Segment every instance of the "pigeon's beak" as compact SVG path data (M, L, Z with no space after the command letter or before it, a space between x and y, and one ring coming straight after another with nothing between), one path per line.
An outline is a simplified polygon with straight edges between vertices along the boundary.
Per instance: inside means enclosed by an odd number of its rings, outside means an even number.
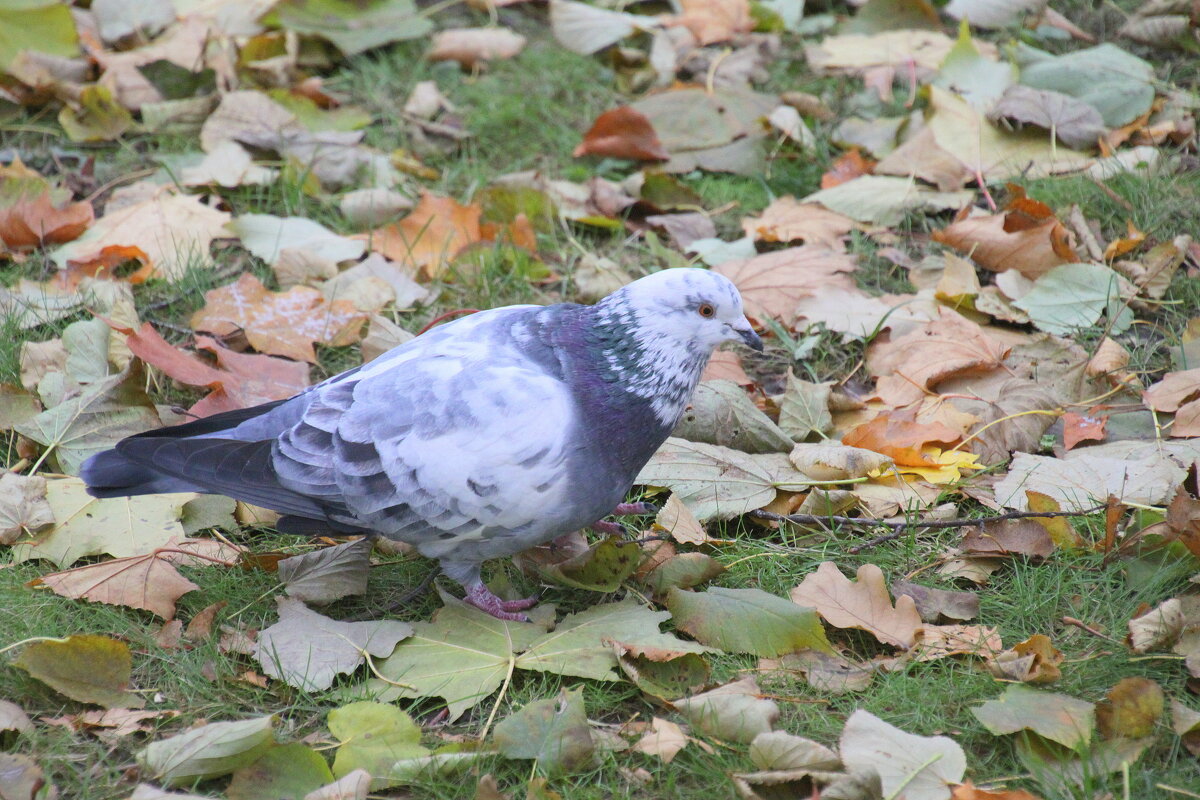
M751 348L759 352L763 352L764 346L762 340L753 329L748 321L744 317L739 324L732 327L733 331L736 332L741 341Z

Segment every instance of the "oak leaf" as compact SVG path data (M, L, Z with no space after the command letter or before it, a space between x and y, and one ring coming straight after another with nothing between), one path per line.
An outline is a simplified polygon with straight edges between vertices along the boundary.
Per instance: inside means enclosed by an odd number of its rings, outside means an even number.
M848 580L833 562L824 562L798 586L790 591L792 602L815 609L830 624L840 628L858 628L868 631L883 643L907 649L914 645L918 631L923 625L912 597L900 595L892 606L880 567L869 564L861 566L857 573L857 581Z
M317 362L313 342L336 346L348 345L359 339L363 322L368 317L347 301L337 300L329 303L318 290L310 287L298 286L279 293L269 291L256 276L246 273L235 283L206 292L206 305L192 316L191 323L193 329L226 336L242 331L253 348L261 352L288 357L298 361Z

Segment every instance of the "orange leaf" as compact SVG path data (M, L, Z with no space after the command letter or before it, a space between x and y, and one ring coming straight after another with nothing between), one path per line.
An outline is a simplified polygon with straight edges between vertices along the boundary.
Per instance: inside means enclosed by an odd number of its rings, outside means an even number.
M336 346L351 344L360 338L362 325L366 318L351 302L343 300L328 301L317 289L298 285L285 292L270 292L253 274L245 273L235 283L209 291L205 296L207 304L190 319L193 329L226 336L242 331L253 348L261 352L284 356L299 361L316 362L313 342Z
M753 29L754 21L751 15L749 0L679 0L683 14L673 20L673 23L683 25L694 35L698 43L702 46L729 40L735 33L747 33Z
M1003 213L983 216L967 216L969 211L961 213L957 219L943 230L933 232L932 238L970 256L976 263L988 270L999 272L1015 269L1027 277L1035 279L1059 264L1075 262L1079 260L1072 243L1071 234L1044 203L1025 196L1022 187L1010 184L1009 189L1013 196Z
M12 205L0 210L0 238L10 249L23 249L49 244L61 244L75 239L81 235L94 220L94 210L90 202L71 203L56 209L50 198L50 193L48 189L34 196L26 195L21 197Z
M132 261L141 263L141 268L123 278L134 284L142 283L153 274L154 270L149 257L141 248L130 245L108 245L89 258L82 260L68 260L66 268L55 275L52 282L66 290L74 290L85 277L113 279L118 277L117 268Z
M820 187L826 189L842 184L861 176L872 174L873 168L877 162L862 155L857 147L848 151L834 161L830 170L822 175Z
M1135 227L1131 221L1127 221L1128 236L1114 240L1107 245L1103 254L1104 260L1110 262L1136 249L1145 242L1146 234Z
M288 398L300 392L310 384L308 364L266 355L240 353L221 346L211 338L201 336L196 338L196 346L200 349L209 350L215 354L218 365L227 375L223 378L224 390L230 393L236 403L235 408L241 408ZM209 399L205 399L192 408L192 412L204 416L197 409Z
M476 204L462 205L451 198L424 192L416 207L404 219L368 234L371 249L430 280L439 277L454 257L469 246L483 240L480 219L483 210Z
M797 305L802 298L812 295L818 288L833 287L854 290L854 283L848 274L856 269L856 260L853 256L816 245L803 245L760 255L747 259L734 259L722 263L713 270L730 279L740 291L748 314L759 321L775 318L790 326L795 322Z
M32 585L45 585L61 596L147 610L167 620L174 618L176 601L184 594L199 589L197 585L182 576L170 562L160 557L161 549L145 555L115 559L46 575L33 581Z
M1024 790L1017 789L1013 790L989 791L977 788L969 781L954 787L951 800L1039 800L1041 799Z
M601 114L584 136L583 141L573 152L573 156L593 155L636 160L668 160L670 155L663 146L649 119L642 113L628 106L622 106Z
M892 457L896 464L903 466L938 466L938 462L920 450L928 444L952 445L960 439L962 433L939 423L921 423L915 421L915 411L885 411L868 422L857 426L846 433L843 438L843 444L872 450Z
M1091 416L1079 414L1075 412L1066 412L1063 416L1064 429L1063 433L1065 450L1071 450L1081 442L1089 440L1101 441L1105 438L1108 416Z

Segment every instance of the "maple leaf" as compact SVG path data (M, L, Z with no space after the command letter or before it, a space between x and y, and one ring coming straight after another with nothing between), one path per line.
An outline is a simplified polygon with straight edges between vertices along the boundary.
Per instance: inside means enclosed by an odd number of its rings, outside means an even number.
M288 357L298 361L317 362L313 342L342 347L360 339L362 325L368 317L349 302L341 300L327 301L319 290L309 287L297 286L280 293L271 292L252 274L244 273L236 283L206 292L206 306L193 315L191 322L193 329L226 336L242 331L253 348L261 352Z
M850 231L860 228L859 224L845 215L829 210L818 204L801 202L790 196L776 198L758 217L748 217L742 220L742 227L747 235L759 241L770 242L802 242L819 245L841 252L845 250L845 237Z
M981 267L996 272L1013 269L1030 278L1037 278L1058 265L1080 261L1073 247L1073 236L1046 205L1024 196L1023 190L1015 195L1002 214L971 216L969 211L963 213L945 229L932 232L933 239L966 254Z
M937 462L922 450L928 445L938 443L949 445L956 443L963 434L940 423L923 423L915 421L915 410L905 411L889 411L880 414L870 421L852 428L843 435L843 444L868 449L890 456L897 465L912 466L934 466Z
M893 607L880 568L869 563L858 568L857 581L848 580L833 562L824 562L789 594L793 602L813 609L832 625L841 628L859 628L869 632L882 642L906 649L915 645L917 632L924 626L912 598L906 595L899 596Z
M424 191L416 207L400 221L373 231L362 238L367 238L372 249L428 280L440 277L455 257L467 247L483 240L481 225L482 209L477 204L461 205L451 198Z
M744 259L733 259L720 264L713 269L728 278L738 287L749 315L760 321L773 318L790 326L795 322L797 302L821 288L832 286L852 290L855 284L848 274L857 268L854 256L834 251L818 245L803 245Z

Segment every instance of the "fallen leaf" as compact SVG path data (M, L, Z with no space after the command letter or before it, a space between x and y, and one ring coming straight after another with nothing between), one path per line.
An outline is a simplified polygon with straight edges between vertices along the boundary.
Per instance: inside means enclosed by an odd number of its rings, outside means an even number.
M990 791L977 788L969 781L968 781L953 788L951 800L1039 800L1041 799L1024 790L1016 789L997 791Z
M23 734L32 728L32 721L20 706L8 700L0 700L0 732L15 731Z
M648 696L668 702L673 699L698 691L708 685L711 675L710 667L703 657L695 653L681 654L634 646L632 651L619 642L613 642L612 646L623 675Z
M978 625L926 625L918 634L916 644L911 652L915 661L920 662L935 660L956 655L971 655L990 660L1000 653L1003 646L997 629Z
M5 779L3 800L34 800L45 785L43 771L34 760L24 755L12 753L0 753L0 775ZM66 21L73 27L69 16Z
M763 697L753 677L746 677L706 692L677 700L673 704L692 726L721 740L747 744L753 741L757 735L771 730L779 716L779 706L772 700Z
M538 769L551 777L571 773L585 768L593 761L596 750L584 705L581 689L569 690L563 689L558 697L535 701L525 706L519 711L497 724L494 734L494 740L501 754L508 758L534 760Z
M279 745L268 750L252 764L240 768L234 772L226 791L229 800L258 800L269 797L290 798L302 798L333 781L334 777L324 757L319 753L303 743L293 742Z
M975 618L979 614L980 602L979 596L973 592L953 591L933 588L901 580L892 582L891 591L896 596L908 596L912 598L922 620L927 623L936 623L943 618L959 620L967 620Z
M670 763L678 752L686 746L689 739L680 726L675 723L655 716L651 722L651 728L631 747L631 751L656 756L666 763Z
M266 716L237 721L208 723L174 736L152 742L136 754L136 759L145 774L168 786L191 785L201 780L225 775L253 763L276 744L273 729L274 716Z
M859 148L852 148L834 160L829 170L822 175L820 183L820 189L829 189L847 182L864 175L872 174L876 162L863 156Z
M1128 677L1120 680L1106 695L1106 699L1096 705L1096 723L1098 731L1104 739L1127 738L1136 739L1153 735L1164 713L1165 697L1162 688L1155 681L1141 677Z
M1018 681L1023 683L1040 684L1052 683L1061 677L1060 667L1064 660L1063 655L1044 634L1035 634L1027 639L1002 652L997 653L989 662L987 666L994 676L1001 680Z
M477 204L461 205L452 198L424 192L415 208L400 221L374 231L366 237L371 249L400 264L411 273L416 273L427 280L441 277L455 257L467 247L483 240L481 225L482 210Z
M335 234L323 225L303 217L281 217L264 214L242 214L226 226L250 252L276 269L277 275L286 258L302 253L305 258L327 266L331 271L325 277L337 275L337 265L341 262L356 260L366 251L364 242ZM300 281L284 282L281 276L281 287L286 288Z
M1060 92L1033 88L1022 85L1009 86L988 112L988 118L994 122L1002 122L1019 131L1026 125L1036 126L1049 132L1068 147L1080 149L1094 148L1108 130L1099 112L1092 105Z
M46 499L47 483L45 478L35 475L25 476L5 471L0 476L0 545L11 545L54 522L54 514Z
M672 589L668 594L666 604L675 621L676 627L701 642L728 651L749 653L760 656L772 657L805 649L833 652L813 608L805 608L758 589L734 589L714 587L704 592L694 592Z
M654 522L654 527L668 533L675 541L686 544L703 544L710 538L702 525L676 495L672 493L667 499L656 516Z
M784 395L778 400L779 408L779 428L796 441L803 441L814 433L823 436L833 431L833 422L829 407L831 392L830 383L814 383L797 378L789 368Z
M629 106L621 106L600 115L584 135L583 140L573 151L574 156L592 155L635 160L668 160L670 155L663 146L649 119L642 113Z
M1067 263L1053 267L1038 278L1030 291L1012 304L1026 312L1037 327L1052 334L1067 335L1095 325L1103 313L1113 314L1112 309L1120 306L1123 297L1133 296L1132 287L1114 271L1102 265L1079 263Z
M749 0L680 0L680 7L683 13L670 22L684 26L691 32L699 45L703 46L729 40L737 33L746 33L753 29L754 23L751 14Z
M801 472L816 480L827 481L852 480L856 478L862 478L885 469L892 463L890 458L874 451L841 445L800 443L795 446L789 456L790 461Z
M988 521L980 528L967 530L960 545L963 551L972 555L995 556L1021 555L1030 557L1045 558L1054 552L1054 543L1044 526L1040 525L1036 519L1011 519L1005 520Z
M300 600L278 597L279 621L259 633L254 656L263 667L264 673L305 691L327 690L339 674L347 674L358 668L368 656L385 657L392 652L399 641L411 635L413 631L409 624L393 620L346 622L336 621L308 609Z
M1009 211L999 214L976 216L962 216L945 228L932 234L934 240L947 245L969 257L977 265L994 272L1017 271L1028 278L1037 278L1059 265L1078 261L1072 245L1071 236L1066 227L1053 215L1038 220L1036 224L1014 227L1008 218L1016 212Z
M757 241L785 243L798 242L817 245L840 252L845 251L845 237L853 230L859 228L858 223L846 216L812 203L801 203L791 196L775 198L759 216L743 218L742 228L748 236Z
M254 275L246 273L235 283L205 293L206 305L191 317L192 329L227 336L241 331L253 347L260 352L289 357L298 361L317 362L313 342L342 347L360 339L362 324L367 317L346 300L327 302L318 290L309 287L297 286L285 292L277 293L267 290Z
M524 47L527 41L524 36L504 28L492 27L488 28L454 28L441 30L433 35L427 58L432 61L452 60L458 62L462 67L470 69L482 62L515 57Z
M104 561L61 572L44 575L32 581L31 585L44 585L60 596L148 610L165 620L171 620L175 614L175 603L183 595L200 587L181 575L169 561L160 557L161 552L157 550L148 554Z
M1106 435L1105 429L1108 419L1107 415L1092 416L1073 412L1065 412L1063 416L1063 434L1064 446L1065 450L1071 450L1083 441L1103 441Z
M870 684L876 670L875 663L854 663L842 657L812 650L806 650L795 653L786 654L778 659L759 659L760 675L767 676L777 673L785 675L787 680L794 681L797 674L803 675L809 686L821 693L838 694L865 690Z
M128 691L131 676L132 656L126 644L109 637L90 634L75 634L62 639L35 641L22 649L12 664L65 696L80 702L100 705L107 708L141 708L145 703L141 697Z
M1090 742L1095 723L1094 704L1065 695L1028 688L1023 684L1010 684L1000 697L971 708L972 714L993 734L1000 735L1030 730L1045 738L1076 750Z
M939 423L920 423L915 420L915 411L885 411L868 422L857 426L844 433L842 440L845 445L872 450L891 457L897 465L910 466L933 466L936 462L923 450L930 444L953 445L962 437L962 433Z
M20 196L14 203L0 207L0 239L10 250L16 250L68 242L80 236L94 220L94 212L90 202L55 204L48 189L38 194Z
M888 226L899 225L907 213L955 211L969 206L975 197L972 191L938 192L917 183L910 178L885 175L862 175L826 189L822 189L803 198L804 202L817 203L862 223Z
M789 452L794 444L791 438L764 414L738 385L730 381L712 380L699 384L672 433L674 437L726 447L747 453Z
M849 717L840 739L840 751L843 762L848 770L874 769L878 771L885 797L892 797L902 791L908 800L945 800L950 797L950 786L961 781L966 768L965 754L951 738L943 736L925 737L910 734L885 722L867 711L858 709Z
M915 644L917 631L923 626L912 597L898 596L894 607L886 589L882 572L877 566L868 564L859 567L856 581L848 581L833 562L822 562L798 587L791 589L790 595L793 603L813 609L832 625L841 628L857 628L868 631L883 643L907 649Z
M288 594L301 600L313 603L327 603L348 596L365 593L370 569L370 555L373 545L371 537L363 537L344 543L284 559L278 562L279 579Z
M926 391L936 388L939 383L956 375L986 373L1000 366L1011 349L990 336L976 324L951 311L943 310L939 318L910 333L885 343L877 342L868 350L867 363L872 374L878 376L876 395L890 407L901 407L922 399Z
M67 269L69 262L85 262L100 257L108 247L134 247L144 255L147 268L137 274L137 281L151 277L161 277L170 282L179 282L191 268L211 269L217 266L210 252L212 240L230 236L225 227L231 216L206 204L197 196L176 194L164 191L150 199L114 210L101 217L78 238L52 252L50 258L62 269Z
M62 569L87 556L106 554L120 558L145 555L165 546L173 539L182 539L185 533L179 521L184 503L191 497L186 494L144 495L125 498L98 499L90 496L82 479L71 478L48 481L46 498L55 516L55 525L32 540L15 544L10 552L13 564L42 557Z
M796 318L795 308L798 302L818 289L833 286L852 290L853 282L848 274L856 270L856 261L853 256L816 245L802 245L749 258L725 261L713 269L730 279L741 292L748 315L761 321L776 319L791 327Z

